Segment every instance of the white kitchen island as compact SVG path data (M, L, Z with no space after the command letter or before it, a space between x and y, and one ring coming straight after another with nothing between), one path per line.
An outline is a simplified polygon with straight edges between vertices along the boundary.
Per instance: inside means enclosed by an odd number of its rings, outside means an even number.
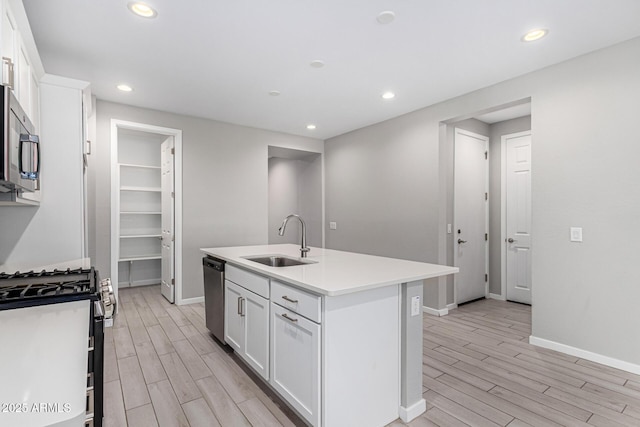
M305 264L285 267L269 267L246 258L262 255L282 255L295 258L300 257L300 246L291 244L210 248L200 249L207 255L226 261L225 286L225 339L245 362L254 370L311 425L328 427L349 426L384 426L399 417L407 422L427 410L422 395L422 280L456 273L458 268L312 247Z

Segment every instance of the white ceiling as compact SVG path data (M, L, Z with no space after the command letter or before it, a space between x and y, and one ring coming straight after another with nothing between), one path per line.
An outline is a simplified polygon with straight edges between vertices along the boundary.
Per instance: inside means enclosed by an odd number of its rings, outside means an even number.
M127 9L127 0L24 0L25 7L46 72L89 81L99 99L323 139L375 123L598 49L640 36L640 0L323 0L147 0L159 13L153 20L137 17ZM526 31L541 26L550 30L548 37L527 45L519 40ZM385 26L375 21L378 14L391 9L397 18ZM136 89L130 93L121 93L114 87L124 81ZM389 89L398 95L387 102L379 96ZM327 66L313 69L309 63L320 58ZM315 131L306 130L308 122L318 125ZM271 90L281 91L280 97L269 96Z

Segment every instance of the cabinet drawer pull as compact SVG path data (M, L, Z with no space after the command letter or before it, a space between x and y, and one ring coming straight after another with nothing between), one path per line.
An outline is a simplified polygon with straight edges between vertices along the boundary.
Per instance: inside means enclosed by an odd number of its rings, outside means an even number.
M242 315L242 297L238 297L237 302L237 314Z
M283 317L288 320L295 323L296 321L297 323L298 319L295 319L290 317L285 313L283 313L282 316Z
M286 296L282 296L283 299L289 302L294 303L298 303L298 300L296 300L292 299L285 295Z

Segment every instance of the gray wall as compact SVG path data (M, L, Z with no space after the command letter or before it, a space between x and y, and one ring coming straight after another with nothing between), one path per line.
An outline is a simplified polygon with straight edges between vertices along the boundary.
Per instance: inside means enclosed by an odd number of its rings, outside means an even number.
M637 248L633 236L640 231L640 199L638 195L640 144L635 131L640 88L640 42L638 38L384 122L328 140L325 145L326 173L326 220L338 222L338 230L327 230L327 247L432 262L446 262L446 210L438 208L447 202L446 178L453 164L439 163L447 144L446 137L441 139L441 123L470 117L493 108L531 97L532 102L533 220L533 332L534 336L640 365L640 340L631 339L640 320L636 305L640 298L640 271L632 267L637 263ZM584 243L569 243L570 226L584 227Z
M289 159L274 157L269 158L269 236L268 240L269 244L288 243L300 244L300 225L298 221L294 220L288 223L284 236L278 236L278 230L284 218L290 214L298 214L305 221L308 246L322 247L322 187L321 156L317 155L312 158L300 159Z
M103 277L108 277L110 269L110 217L111 213L110 198L111 183L110 154L111 147L110 124L112 118L182 130L183 148L183 244L182 248L183 262L183 299L203 296L203 285L200 247L230 246L258 244L267 244L268 237L268 146L279 146L315 152L323 152L323 141L213 121L101 101L97 101L97 141L92 156L90 184L92 195L90 199L89 213L96 228L95 240L90 241L91 253L96 253L94 262Z
M531 129L531 115L519 118L491 124L489 134L490 139L489 156L489 195L489 292L497 295L501 295L501 250L504 244L501 238L501 223L502 219L501 204L501 173L502 169L501 162L501 136L526 131Z
M26 265L20 269L30 268L84 258L83 228L82 135L81 130L82 110L82 90L42 83L40 87L41 105L41 144L42 166L41 177L42 199L39 207L26 207L0 206L0 271L5 271L1 265Z

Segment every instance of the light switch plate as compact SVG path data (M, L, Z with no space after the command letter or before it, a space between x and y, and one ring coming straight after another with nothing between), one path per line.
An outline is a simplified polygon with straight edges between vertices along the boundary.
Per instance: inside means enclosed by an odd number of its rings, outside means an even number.
M582 228L580 227L571 227L570 230L570 241L573 242L581 242L583 241L582 232Z
M335 222L329 222L329 226L331 230L336 230L337 228L337 223Z
M416 316L420 314L421 305L420 300L420 296L415 296L411 298L411 317Z
M451 234L452 232L452 224L447 224L447 234Z

